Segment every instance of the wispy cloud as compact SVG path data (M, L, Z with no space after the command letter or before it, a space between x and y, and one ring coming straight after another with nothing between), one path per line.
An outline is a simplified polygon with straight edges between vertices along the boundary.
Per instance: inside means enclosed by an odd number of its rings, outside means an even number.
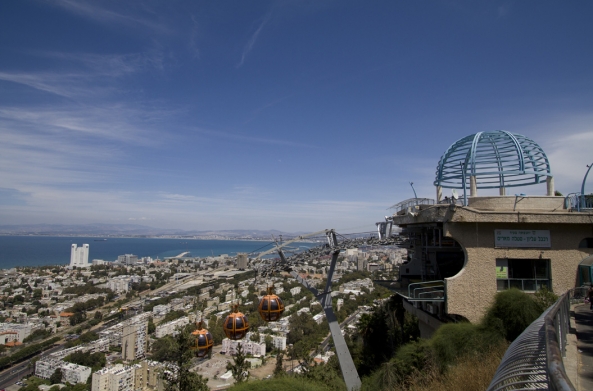
M263 144L280 145L293 147L312 148L319 148L314 145L291 141L285 140L256 137L218 131L209 130L201 128L193 128L192 130L198 133L209 136L240 142L258 143Z
M168 33L169 31L167 27L159 23L137 16L131 16L102 8L94 2L88 2L80 0L59 0L52 3L78 15L100 22L108 24L117 23L126 26L137 26L146 28L163 33Z
M251 36L245 45L243 49L242 55L240 60L236 67L236 68L240 68L244 63L247 56L253 48L262 30L265 25L269 20L271 16L271 13L268 13L261 22L256 30Z
M196 19L193 15L191 15L192 25L188 47L189 51L192 55L193 60L194 59L199 59L200 57L200 50L197 43L198 37L198 27L199 27L198 23Z

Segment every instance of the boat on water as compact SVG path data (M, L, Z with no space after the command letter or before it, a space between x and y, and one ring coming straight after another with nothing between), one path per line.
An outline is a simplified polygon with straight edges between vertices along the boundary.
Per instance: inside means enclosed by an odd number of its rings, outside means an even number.
M109 239L103 238L101 239L94 239L94 241L106 241Z

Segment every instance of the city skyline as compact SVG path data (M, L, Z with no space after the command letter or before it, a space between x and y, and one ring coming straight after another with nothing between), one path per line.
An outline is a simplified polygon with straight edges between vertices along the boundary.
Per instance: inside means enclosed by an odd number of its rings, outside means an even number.
M411 181L419 197L435 198L433 183L438 159L452 143L469 134L500 129L525 135L540 144L549 157L556 189L565 194L578 191L588 164L592 163L593 78L590 44L593 28L588 20L593 4L579 3L433 1L425 3L292 2L228 3L190 2L162 3L59 0L51 3L28 1L0 4L0 138L0 221L4 224L140 224L153 227L195 230L251 229L311 232L326 228L355 232L374 228L373 223L392 213L386 208L413 195ZM545 195L545 184L519 191ZM590 178L586 193L593 192Z

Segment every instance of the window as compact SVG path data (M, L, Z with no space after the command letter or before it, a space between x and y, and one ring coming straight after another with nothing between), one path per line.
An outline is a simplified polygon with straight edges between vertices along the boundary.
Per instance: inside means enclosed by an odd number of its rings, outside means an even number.
M551 289L550 266L550 261L546 259L497 259L496 264L497 290L500 291L512 288L516 288L525 291L536 291L544 287Z

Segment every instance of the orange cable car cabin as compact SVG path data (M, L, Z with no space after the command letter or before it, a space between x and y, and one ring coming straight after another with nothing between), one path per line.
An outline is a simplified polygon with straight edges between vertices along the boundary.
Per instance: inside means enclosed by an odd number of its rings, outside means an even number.
M283 313L285 308L283 303L279 296L273 294L273 288L268 286L268 294L262 297L258 306L258 311L262 319L267 322L271 322L276 321L280 319Z
M244 338L249 330L249 323L246 315L238 311L238 307L236 304L234 307L234 312L233 312L227 316L223 324L223 328L226 335L229 339L234 340L238 340Z
M211 352L213 345L213 338L211 333L206 329L202 328L202 322L198 322L198 329L192 332L192 333L196 338L195 346L193 348L196 352L196 357L204 357Z

